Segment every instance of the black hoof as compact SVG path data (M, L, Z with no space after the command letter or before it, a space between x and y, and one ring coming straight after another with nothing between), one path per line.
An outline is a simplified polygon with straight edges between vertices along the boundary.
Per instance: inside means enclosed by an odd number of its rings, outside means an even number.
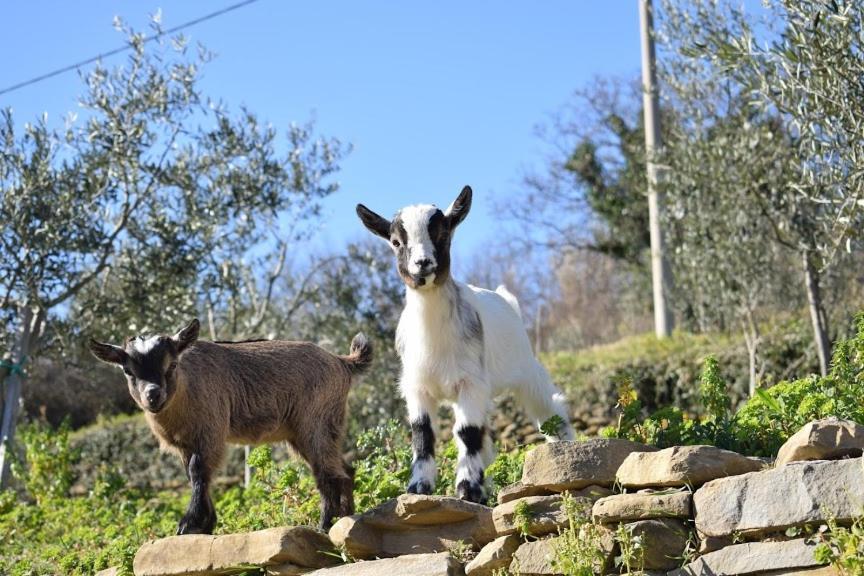
M456 490L458 498L468 501L485 505L488 501L485 495L484 487L478 483L472 483L467 480L462 480L457 486Z
M216 518L212 517L201 519L196 518L187 514L181 520L178 526L177 535L200 534L212 534L216 523Z
M412 494L433 495L433 489L430 483L420 480L422 481L413 482L407 487L407 492Z

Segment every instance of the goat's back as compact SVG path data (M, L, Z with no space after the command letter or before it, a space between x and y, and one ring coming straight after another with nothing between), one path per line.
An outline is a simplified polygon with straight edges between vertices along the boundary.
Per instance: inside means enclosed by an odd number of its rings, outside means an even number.
M186 384L190 404L220 404L229 420L228 440L240 443L256 443L291 439L290 432L305 430L314 419L343 418L351 373L342 359L310 342L280 341L253 341L232 343L199 341L183 354L178 367Z

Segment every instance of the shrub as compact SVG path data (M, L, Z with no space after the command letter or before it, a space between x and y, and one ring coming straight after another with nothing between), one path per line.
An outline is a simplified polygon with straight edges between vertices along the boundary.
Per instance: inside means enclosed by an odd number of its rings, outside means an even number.
M643 420L638 417L641 407L638 396L628 381L622 385L617 406L620 412L618 426L604 431L607 436L626 438L662 447L689 444L709 444L756 456L774 456L781 445L793 434L810 421L831 416L855 421L864 424L864 405L860 400L864 395L864 313L856 318L857 336L836 343L830 375L823 377L813 375L793 381L784 381L767 389L757 389L756 395L745 403L732 415L730 396L717 359L710 356L704 362L699 391L700 402L696 410L702 416L692 416L676 407L661 408Z

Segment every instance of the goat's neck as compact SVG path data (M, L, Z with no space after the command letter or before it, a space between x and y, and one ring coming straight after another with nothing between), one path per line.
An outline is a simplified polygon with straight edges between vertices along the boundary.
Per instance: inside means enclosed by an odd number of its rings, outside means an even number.
M458 289L456 283L451 277L444 284L429 290L420 290L408 289L406 297L406 309L422 326L432 330L438 330L448 323L452 323L457 317Z

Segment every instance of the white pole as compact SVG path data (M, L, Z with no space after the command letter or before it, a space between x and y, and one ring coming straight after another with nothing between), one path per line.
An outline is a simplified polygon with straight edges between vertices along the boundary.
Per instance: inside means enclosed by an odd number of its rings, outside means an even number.
M662 147L657 86L656 81L655 45L653 33L653 9L651 0L639 0L642 55L643 98L647 167L649 215L653 297L656 335L661 338L669 336L673 328L673 319L668 304L668 296L671 285L671 271L665 258L661 225L661 219L663 207L662 197L657 189L658 177L658 167L654 161L655 153Z

